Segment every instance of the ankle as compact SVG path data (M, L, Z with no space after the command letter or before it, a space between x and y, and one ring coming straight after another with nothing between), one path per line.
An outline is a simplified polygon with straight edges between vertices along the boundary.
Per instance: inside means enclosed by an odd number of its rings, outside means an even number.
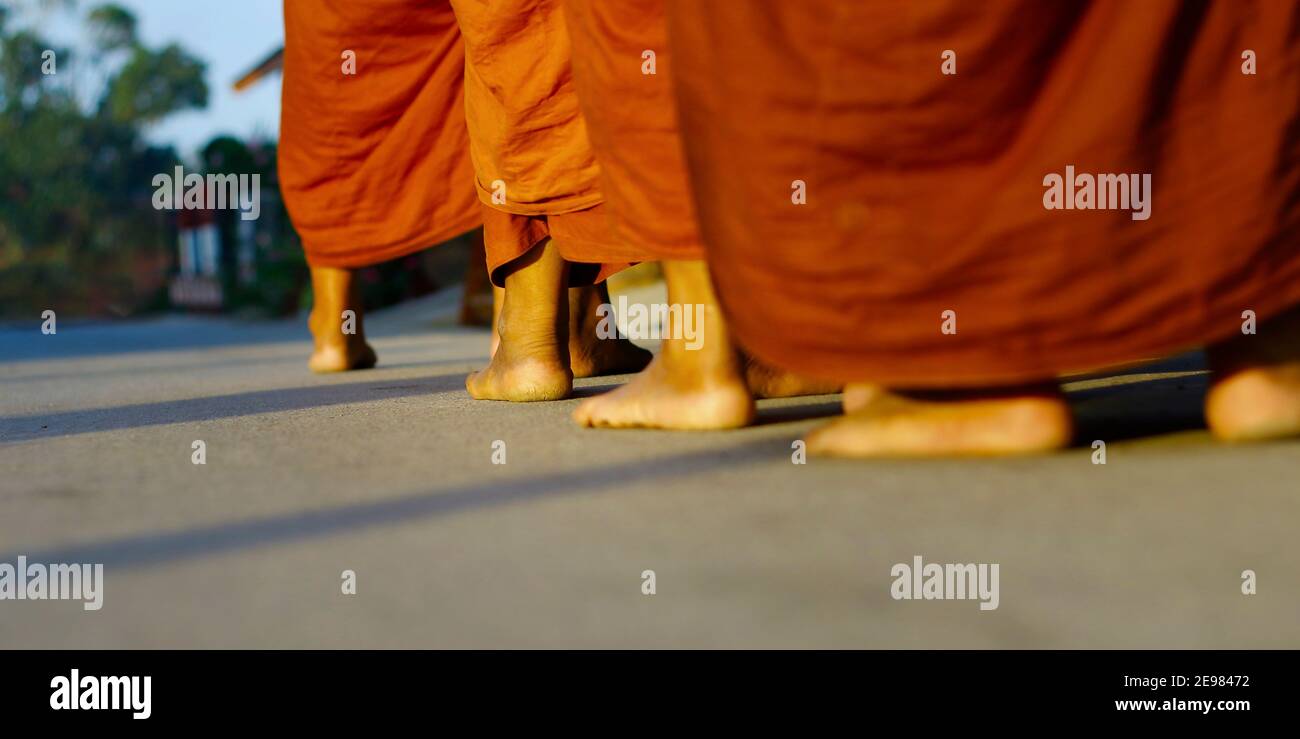
M745 385L745 372L743 362L730 345L701 346L695 349L689 348L682 339L665 339L662 344L659 356L661 370L672 376L674 383L680 387L691 387L697 389L707 389L720 386Z

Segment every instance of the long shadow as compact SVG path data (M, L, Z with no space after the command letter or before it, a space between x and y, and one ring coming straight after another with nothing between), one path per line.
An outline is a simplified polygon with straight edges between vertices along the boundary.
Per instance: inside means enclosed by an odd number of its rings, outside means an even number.
M143 369L135 366L88 371L82 370L6 375L0 374L0 384L58 380L98 380L111 377L130 376L137 377L145 373L161 375L179 373L200 369L207 371L259 365L278 364L296 366L306 375L308 371L306 367L308 352L304 351L289 356L269 358L265 357L226 358L185 365L162 365ZM420 367L432 368L447 366L461 366L487 362L486 353L452 359L429 361L403 361L389 362L384 360L385 353L381 353L377 370L406 369Z
M251 346L290 342L311 345L305 317L248 320L229 316L200 316L176 313L169 313L119 320L59 318L56 335L41 334L42 321L38 319L0 322L0 361L11 363L97 357L143 352L206 349L236 346ZM411 320L411 306L406 306L407 318L385 321L386 310L367 315L368 333L375 338L428 333L488 333L484 329L470 328L428 320ZM422 306L413 306L418 311L427 311L432 319L453 296L441 301L433 300L439 293L419 299L427 302Z
M255 391L197 398L136 404L100 409L63 411L50 414L0 418L0 442L19 442L96 432L219 419L364 402L396 397L405 397L464 390L464 373L457 373L423 378L389 378L346 384L323 384L303 387Z
M729 448L703 450L595 468L588 467L539 477L479 483L420 493L389 500L348 505L324 510L285 514L158 533L147 533L40 551L0 554L0 561L14 561L21 554L31 562L58 563L99 563L116 570L137 568L262 547L280 545L399 524L546 498L621 489L629 479L650 480L679 477L754 460L755 456L778 459L789 455L786 439L752 441Z
M394 499L161 532L147 533L40 551L0 553L0 561L13 561L22 553L32 562L91 562L118 569L137 568L302 541L552 497L594 493L620 488L628 480L667 480L760 459L781 459L788 454L788 438L754 440L724 449L708 449L594 468L589 467L537 477L484 482L413 494ZM1201 427L1200 398L1206 381L1204 377L1158 379L1122 387L1099 388L1070 394L1080 418L1080 439L1095 438L1113 440ZM336 391L351 387L353 401L383 388L383 383L361 383L350 386L306 387L299 392ZM792 415L833 411L832 403L789 409ZM419 393L430 391L437 382L399 387ZM461 378L434 378L443 383ZM259 396L286 391L247 394ZM302 402L297 408L317 402Z
M1200 429L1204 429L1203 402L1209 379L1208 375L1149 379L1129 384L1075 391L1068 394L1076 419L1075 445L1088 446L1093 440L1118 441Z
M619 387L624 384L626 380L622 381L609 381L591 385L579 386L574 387L570 397L573 399L584 399L609 392ZM635 375L626 375L628 380ZM605 380L610 379L606 377L600 379Z
M760 404L755 426L763 426L827 418L843 414L843 408L840 399L810 403L806 402L797 404L781 405Z

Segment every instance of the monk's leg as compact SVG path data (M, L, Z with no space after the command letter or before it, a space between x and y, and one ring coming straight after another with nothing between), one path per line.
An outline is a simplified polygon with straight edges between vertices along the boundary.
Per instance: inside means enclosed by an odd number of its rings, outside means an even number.
M735 348L712 287L707 266L703 261L670 261L663 261L669 303L702 318L693 337L686 336L672 311L661 350L647 368L626 384L608 393L585 400L575 411L574 419L579 425L597 427L640 427L701 430L733 428L747 425L754 418L754 402L746 385L744 363Z
M601 319L598 309L602 304L611 304L606 282L593 286L573 288L568 290L569 310L569 354L573 376L578 378L639 372L649 364L653 355L624 338L608 339L598 338L596 331Z
M599 340L595 332L600 319L597 309L600 305L609 303L609 295L605 282L598 285L573 288L568 289L569 343L570 368L575 378L639 372L650 362L653 354L625 339ZM499 323L505 292L504 288L493 287L493 317L490 355L494 356L500 342Z
M354 270L324 267L310 268L313 290L313 307L309 317L309 327L314 337L314 351L309 360L309 367L313 372L324 373L370 368L376 364L376 354L365 339L363 325L363 312ZM352 311L352 318L345 317L344 311Z
M501 309L504 302L505 292L504 288L492 285L493 306L492 321L491 325L492 331L491 336L490 357L494 357L500 344L500 336L499 327L501 315Z
M773 367L753 357L746 354L744 358L747 385L755 398L776 398L839 393L844 387L843 383L804 377L791 372Z
M1256 334L1235 337L1209 348L1208 353L1213 380L1206 398L1205 415L1210 429L1217 438L1230 441L1262 440L1300 435L1300 308L1294 308L1288 313L1260 324Z
M844 393L845 416L815 430L806 440L808 452L822 455L852 457L995 455L1038 453L1066 447L1073 436L1071 411L1057 384L973 391L912 393L892 392L870 384L849 384Z
M572 388L572 374L569 367L568 336L567 264L549 238L545 239L506 267L505 286L497 328L499 343L487 367L470 375L465 382L469 394L476 399L519 401L557 400L568 396Z

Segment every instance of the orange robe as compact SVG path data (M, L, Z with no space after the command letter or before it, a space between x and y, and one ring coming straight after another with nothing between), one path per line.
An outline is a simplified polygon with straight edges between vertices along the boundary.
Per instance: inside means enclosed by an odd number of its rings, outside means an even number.
M631 252L615 244L601 201L599 172L573 88L568 43L560 0L359 0L320 2L285 0L286 37L280 177L286 202L312 265L350 267L371 264L424 248L483 223L488 266L495 284L502 284L500 268L549 236L572 263L571 284L591 284L628 265ZM345 50L355 53L355 75L344 74L341 57Z
M278 174L282 196L312 266L351 268L373 264L415 252L477 227L482 220L475 190L463 101L464 52L455 17L448 4L407 0L284 0L285 44Z
M1262 321L1300 302L1300 3L1102 0L1080 4L1026 0L974 4L963 0L744 2L669 1L669 26L683 134L700 225L721 302L741 345L768 363L814 376L908 387L951 387L1021 382L1157 356L1240 334L1246 310ZM1134 220L1132 209L1047 209L1049 174L1064 176L1070 166L1076 174L1151 174L1150 218ZM1243 74L1246 50L1252 51L1256 74Z
M634 261L703 259L703 250L695 217L672 87L672 65L668 45L664 0L565 0L565 14L572 45L573 76L591 144L601 171L600 185L613 234L613 246L604 258Z

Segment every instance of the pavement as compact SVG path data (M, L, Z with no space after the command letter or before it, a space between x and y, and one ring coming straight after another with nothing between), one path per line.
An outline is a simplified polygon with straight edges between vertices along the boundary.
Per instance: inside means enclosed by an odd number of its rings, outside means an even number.
M464 375L486 362L487 333L453 326L458 294L452 290L374 314L366 323L381 360L377 369L329 376L308 374L306 321L240 322L227 318L176 316L108 323L60 321L56 335L41 335L38 322L0 329L0 561L103 563L103 608L94 612L68 600L0 600L0 648L790 647L953 648L1235 648L1300 646L1300 442L1229 446L1210 440L1199 413L1206 377L1198 354L1140 370L1073 381L1067 388L1081 418L1080 444L1061 453L1025 459L909 461L792 460L792 443L837 411L837 396L761 401L758 426L725 434L586 430L567 419L578 399L530 405L472 401L463 390ZM898 600L893 568L918 556L928 563L998 564L998 608L985 611L972 599ZM577 381L577 398L608 389L626 377ZM1093 439L1106 441L1106 464L1094 464ZM1242 594L1244 570L1254 571L1255 594ZM206 464L193 464L193 443L205 443ZM349 571L356 593L343 593Z

